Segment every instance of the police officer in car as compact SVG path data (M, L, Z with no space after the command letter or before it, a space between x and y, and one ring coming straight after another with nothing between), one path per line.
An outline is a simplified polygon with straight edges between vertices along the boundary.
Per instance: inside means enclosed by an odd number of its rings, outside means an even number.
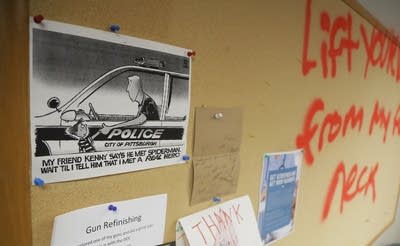
M150 96L145 93L142 87L142 81L140 77L136 75L128 77L128 85L126 90L132 102L137 102L139 105L139 110L137 115L135 118L110 126L103 124L100 130L101 134L107 135L112 129L120 127L127 127L136 125L140 125L149 120L159 120L159 115L156 103Z

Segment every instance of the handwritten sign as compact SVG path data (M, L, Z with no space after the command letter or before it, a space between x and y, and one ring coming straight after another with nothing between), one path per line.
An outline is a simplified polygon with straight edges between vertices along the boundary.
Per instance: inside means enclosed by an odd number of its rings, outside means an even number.
M186 246L193 245L197 246L208 245L216 246L229 245L233 246L242 245L251 245L253 246L262 245L257 227L257 223L255 218L254 213L250 200L248 196L243 196L199 212L183 218L179 219L177 225L177 230L176 246Z

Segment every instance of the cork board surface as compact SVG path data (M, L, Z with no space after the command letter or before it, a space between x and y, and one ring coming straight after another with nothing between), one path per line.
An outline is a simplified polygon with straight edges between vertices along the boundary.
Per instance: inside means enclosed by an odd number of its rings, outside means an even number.
M400 84L396 82L399 52L392 52L387 56L382 55L377 62L368 62L366 43L369 45L373 31L371 26L342 2L332 0L272 1L185 1L181 0L163 1L118 0L114 1L69 1L31 0L30 15L42 14L48 19L105 30L112 22L121 25L120 33L193 49L198 54L193 58L192 77L191 108L188 138L188 155L192 154L194 108L202 105L218 107L237 107L243 109L243 129L241 146L239 183L235 194L224 196L224 200L248 194L256 211L258 204L258 191L263 153L290 150L308 143L311 150L301 176L295 226L295 231L275 245L366 245L391 222L394 215L400 180L400 171L398 151L400 143L395 119L399 117L397 110L400 100ZM188 164L77 181L52 184L43 188L31 187L32 226L33 246L49 245L54 216L79 208L116 200L122 200L168 192L168 201L165 242L174 240L176 219L212 205L211 201L189 206L193 169L190 161ZM352 127L351 116L345 128L346 113L353 112L364 112ZM385 118L374 118L375 107L384 108ZM305 131L307 123L316 127L313 136ZM334 31L340 21L352 25ZM348 187L346 195L342 196L342 182ZM340 40L358 41L359 46L351 42L343 42L340 51ZM389 117L387 125L375 119L384 120ZM307 114L310 109L317 109L315 114ZM337 180L337 190L331 183ZM334 44L328 53L331 40ZM324 210L329 212L324 219ZM309 142L306 136L312 136Z

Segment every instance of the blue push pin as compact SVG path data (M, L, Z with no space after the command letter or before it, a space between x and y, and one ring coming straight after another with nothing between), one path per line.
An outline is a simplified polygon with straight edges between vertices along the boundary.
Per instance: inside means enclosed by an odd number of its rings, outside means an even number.
M182 156L182 159L185 161L189 161L190 160L190 156L189 155L186 155Z
M213 197L213 202L216 203L220 203L221 202L221 198L217 196L215 197Z
M115 211L113 212L117 211L117 207L112 205L111 203L108 207L108 209L111 211Z
M113 32L118 32L120 30L120 26L116 24L112 24L110 27L110 30Z
M39 187L43 187L45 184L44 180L43 180L40 178L36 177L34 180L34 184Z

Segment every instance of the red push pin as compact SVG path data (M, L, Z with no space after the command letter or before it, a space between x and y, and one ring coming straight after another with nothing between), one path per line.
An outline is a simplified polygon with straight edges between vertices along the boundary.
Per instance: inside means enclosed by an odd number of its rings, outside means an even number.
M194 51L188 51L187 54L189 57L197 55L196 54L196 52Z
M35 23L39 24L43 21L44 17L41 15L35 15L37 16L33 16L35 17L33 18Z

